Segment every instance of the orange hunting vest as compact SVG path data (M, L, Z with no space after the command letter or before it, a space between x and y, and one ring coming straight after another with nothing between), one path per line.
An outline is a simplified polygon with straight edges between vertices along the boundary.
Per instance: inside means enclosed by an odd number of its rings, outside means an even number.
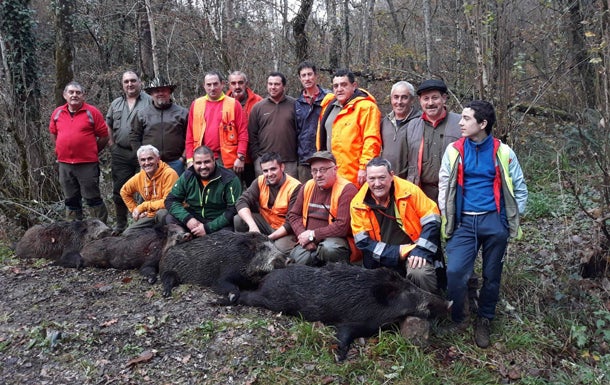
M221 159L225 168L231 169L237 157L238 134L235 119L235 107L236 99L225 96L222 102L222 117L219 128L220 152ZM204 116L207 100L204 96L195 100L193 111L193 122L192 126L193 132L194 148L201 146L206 128L206 123Z
M259 197L259 211L261 215L274 230L277 229L285 223L290 198L296 188L301 185L300 181L286 174L286 179L283 185L281 186L277 196L273 205L271 208L267 207L269 199L270 191L269 186L265 183L265 179L263 175L258 177L258 184L260 192Z
M329 211L330 212L329 219L329 224L332 223L333 218L336 218L338 207L338 201L345 186L351 182L337 175L337 179L332 188L331 195L331 199ZM312 179L307 181L304 187L303 196L303 224L307 229L307 220L309 204L313 194L313 190L316 182ZM362 259L363 256L361 250L356 247L353 236L350 232L347 236L350 249L350 262L356 262Z

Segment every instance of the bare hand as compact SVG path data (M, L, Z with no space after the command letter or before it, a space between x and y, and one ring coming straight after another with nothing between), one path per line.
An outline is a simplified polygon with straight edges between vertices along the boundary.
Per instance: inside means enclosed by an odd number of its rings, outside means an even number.
M206 236L206 232L203 223L200 222L194 218L191 218L186 224L192 234L198 237Z
M305 230L305 231L301 233L298 237L298 243L303 247L304 247L308 244L313 242L309 240L309 236L311 232L310 230Z
M147 216L147 212L139 212L138 208L134 209L132 213L132 218L135 220L133 221L138 221L139 219Z
M359 185L362 186L366 181L366 170L358 170L358 177L357 175Z
M245 162L238 159L236 159L233 166L233 169L235 173L242 173L244 169Z
M425 266L426 266L427 262L425 258L420 257L416 256L409 256L407 261L408 265L408 268L412 269L417 268L421 268Z

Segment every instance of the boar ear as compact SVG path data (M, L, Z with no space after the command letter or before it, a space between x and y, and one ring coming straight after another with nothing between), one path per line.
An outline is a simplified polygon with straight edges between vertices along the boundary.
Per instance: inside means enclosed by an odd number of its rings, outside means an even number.
M398 286L391 283L382 283L376 284L372 286L371 291L373 296L377 302L383 305L388 305L390 300L394 298L398 295L399 290Z

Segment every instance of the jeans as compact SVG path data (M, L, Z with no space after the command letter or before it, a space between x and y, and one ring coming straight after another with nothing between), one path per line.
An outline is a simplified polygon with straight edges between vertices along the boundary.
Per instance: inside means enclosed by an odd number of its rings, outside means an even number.
M473 270L475 260L478 254L479 249L482 248L482 272L483 284L480 292L478 313L479 317L493 319L495 315L495 309L498 301L503 264L503 260L508 242L509 232L507 221L496 212L492 212L479 215L462 215L461 222L457 227L446 245L447 261L448 298L453 301L452 312L452 318L454 322L459 323L465 320L464 304L468 290L467 284Z

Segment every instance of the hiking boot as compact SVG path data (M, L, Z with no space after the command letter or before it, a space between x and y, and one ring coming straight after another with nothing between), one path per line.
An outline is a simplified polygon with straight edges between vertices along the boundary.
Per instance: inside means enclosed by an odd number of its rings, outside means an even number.
M83 220L83 211L80 209L75 210L69 209L67 208L65 212L65 219L66 221L70 221Z
M401 323L400 328L400 333L406 340L411 342L415 346L422 348L428 346L429 342L429 338L430 324L428 320L421 318L417 317L409 316Z
M490 319L483 317L478 317L475 322L474 329L474 334L476 345L482 348L487 348L490 344Z
M97 218L101 220L102 222L106 223L108 218L108 214L107 209L103 201L100 205L89 207L89 216L93 218Z

